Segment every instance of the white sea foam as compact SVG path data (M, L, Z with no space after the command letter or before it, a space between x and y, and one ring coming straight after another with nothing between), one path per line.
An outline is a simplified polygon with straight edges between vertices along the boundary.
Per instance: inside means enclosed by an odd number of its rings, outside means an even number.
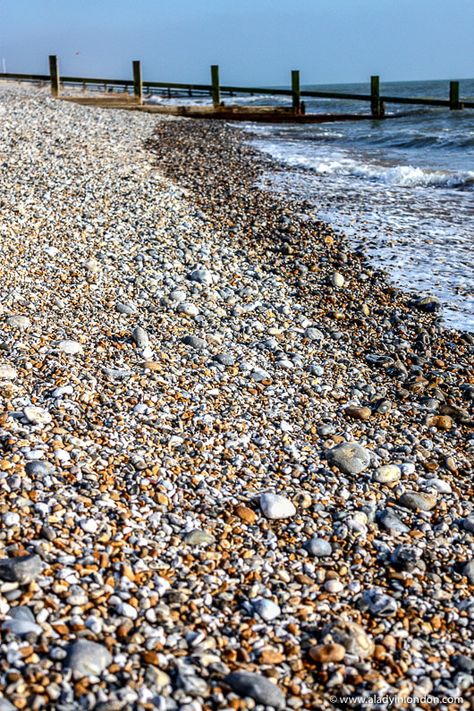
M295 167L309 169L320 175L326 174L358 178L382 183L389 186L408 187L422 186L433 187L457 188L463 186L474 188L474 171L452 171L430 170L415 166L407 165L386 166L381 164L361 162L355 160L342 151L333 153L333 159L328 159L325 151L323 156L319 157L310 153L305 155L301 150L292 151L292 146L284 143L280 144L270 141L257 141L253 143L260 149L269 153L278 160L290 166Z

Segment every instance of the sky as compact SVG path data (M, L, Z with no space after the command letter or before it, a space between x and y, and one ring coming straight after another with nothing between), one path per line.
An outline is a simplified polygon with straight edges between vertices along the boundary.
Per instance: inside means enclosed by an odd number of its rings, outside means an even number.
M292 68L301 70L301 84L343 83L367 81L371 74L379 74L384 81L427 79L458 79L474 77L474 54L472 40L474 25L474 0L0 0L0 61L9 72L48 73L48 54L58 54L62 74L123 79L130 78L132 59L141 59L144 80L209 83L209 64L220 64L221 84L260 85L287 85Z

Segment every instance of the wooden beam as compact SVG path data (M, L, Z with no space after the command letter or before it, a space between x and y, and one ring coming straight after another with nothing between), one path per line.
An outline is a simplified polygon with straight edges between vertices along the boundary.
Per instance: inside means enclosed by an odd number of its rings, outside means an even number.
M450 81L449 94L449 104L450 110L460 110L464 108L463 104L460 101L460 85L459 81Z
M57 98L60 93L60 78L59 73L58 60L56 55L50 55L49 58L50 78L51 86L51 93L53 97Z
M300 100L301 96L300 81L300 74L299 70L292 70L291 75L291 80L292 102L293 110L296 114L300 112Z
M211 65L211 78L212 90L211 88L213 106L216 108L221 104L220 96L219 68L218 65Z
M133 60L133 75L134 95L138 103L141 104L143 99L143 86L141 70L141 62L138 60Z
M384 106L381 100L380 95L380 77L377 75L372 75L371 78L371 110L373 118L378 119L383 118L384 114Z

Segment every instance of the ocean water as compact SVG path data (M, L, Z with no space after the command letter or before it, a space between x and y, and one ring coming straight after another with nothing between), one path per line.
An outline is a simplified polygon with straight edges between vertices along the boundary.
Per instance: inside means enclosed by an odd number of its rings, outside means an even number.
M387 104L385 112L395 117L384 121L343 122L314 125L294 125L246 124L251 143L277 160L286 170L264 176L262 184L270 189L305 197L314 205L314 214L347 234L353 244L363 249L374 265L385 268L392 283L404 289L437 296L442 301L444 320L448 326L474 332L474 110L450 111L445 108L417 107ZM421 96L448 98L449 81L421 82L387 83L382 86L382 93L394 96ZM368 103L305 98L307 112L368 112ZM339 85L328 87L306 87L357 93L368 93L368 85ZM473 101L474 80L461 81L461 97ZM267 98L254 96L253 103L269 103ZM287 97L279 97L274 103L288 103Z
M474 332L474 109L459 111L437 108L386 104L386 114L394 117L383 121L338 122L315 125L228 124L248 132L250 143L270 156L286 169L264 175L262 185L269 189L304 197L314 206L313 214L344 232L355 246L362 248L374 265L385 269L392 283L408 291L436 295L442 302L446 325ZM448 99L449 81L382 83L381 93L393 96L417 96ZM369 103L305 98L306 113L369 113ZM257 96L223 97L227 104L290 105L290 97ZM304 86L308 89L370 94L368 83L324 86ZM474 102L474 79L461 81L461 97ZM192 103L210 103L210 98L192 99ZM190 98L184 97L172 103L190 104Z

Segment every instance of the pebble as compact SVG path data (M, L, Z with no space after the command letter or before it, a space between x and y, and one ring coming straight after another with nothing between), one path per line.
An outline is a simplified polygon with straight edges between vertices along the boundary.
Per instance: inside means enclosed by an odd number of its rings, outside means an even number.
M44 425L48 424L52 421L52 417L50 413L45 409L37 406L29 406L25 407L23 411L25 416L30 423L34 425Z
M26 463L25 468L26 473L30 476L46 476L50 475L54 473L54 466L46 460L31 460Z
M189 278L192 281L200 283L210 287L214 282L214 277L211 271L207 269L202 268L194 270L190 273Z
M371 409L367 407L349 406L344 411L344 413L347 417L358 420L365 421L369 420L372 414Z
M398 504L403 507L414 511L418 510L425 511L429 511L435 507L437 502L437 495L421 492L408 491L401 495L398 501Z
M334 579L329 579L324 584L324 589L328 592L332 594L336 594L340 592L344 589L344 584L340 580Z
M8 365L4 365L0 364L0 381L5 380L14 380L17 378L18 374L16 369Z
M207 545L213 543L215 539L211 534L206 531L199 529L193 529L187 533L184 539L185 543L189 545Z
M397 614L398 608L396 600L378 588L374 588L364 592L359 604L359 608L363 610L368 610L373 617L389 617Z
M99 522L94 519L90 518L89 519L85 519L81 520L79 525L84 532L89 533L94 533L98 530L99 526Z
M2 520L3 524L7 527L17 526L20 522L20 517L18 513L12 512L7 512L2 515Z
M346 649L343 645L335 643L327 643L329 644L317 645L310 648L309 655L313 661L322 664L335 663L343 661L346 653Z
M40 557L36 554L26 555L4 559L0 559L0 580L11 582L16 582L22 585L27 585L38 577L42 571L43 565Z
M441 308L441 304L440 300L436 297L430 295L426 295L418 298L413 302L415 307L420 310L429 313L434 313L438 312Z
M198 351L205 350L208 346L207 341L200 337L192 335L188 335L183 338L183 343L189 346Z
M248 697L252 699L258 704L280 710L285 708L286 702L285 698L279 687L267 678L257 673L241 671L236 671L227 675L224 680L232 689L235 692L243 698Z
M334 642L343 646L346 652L361 659L365 659L372 656L375 649L375 645L372 638L367 634L361 625L351 621L340 620L329 626L323 633L323 641Z
M270 600L263 598L259 598L251 602L255 611L260 617L266 621L271 621L279 617L281 613L281 609L279 605Z
M338 288L342 288L343 287L345 283L345 279L343 275L342 274L338 272L334 272L331 276L331 283L334 287Z
M437 416L429 417L427 422L428 426L437 428L437 429L446 431L451 430L454 424L452 417L445 415L441 415Z
M330 543L324 539L315 536L306 542L304 546L310 555L314 557L326 557L332 555L332 547Z
M335 466L341 471L346 474L358 474L367 469L370 465L371 459L369 451L357 443L343 443L328 451L328 459L330 463Z
M21 330L25 330L31 326L31 322L29 318L23 315L13 315L7 319L8 325L14 328Z
M405 534L409 532L409 527L402 521L398 518L394 512L389 509L381 511L378 518L382 526L389 531L393 535Z
M41 635L43 631L41 627L34 622L22 619L5 619L1 626L2 630L3 630L16 636L21 637L31 635L36 636L36 637Z
M467 577L470 583L474 585L474 559L472 560L471 560L465 564L462 570L463 575Z
M265 517L271 520L276 520L290 518L296 514L296 509L291 500L281 495L270 493L265 493L260 496L259 502L261 510Z
M390 464L388 464L377 468L374 473L373 478L377 483L381 483L385 484L390 483L394 483L400 480L401 476L401 471L399 466Z
M127 303L117 302L116 306L115 308L118 313L125 315L133 315L137 313L137 309L136 305L131 303Z
M136 326L132 332L132 336L133 340L137 346L137 347L142 349L149 347L150 343L149 337L147 332L144 328L140 326Z
M186 301L179 304L178 309L177 309L179 313L182 313L188 316L193 317L197 316L199 313L199 308L194 304Z
M66 665L81 677L100 676L112 662L112 656L105 646L89 640L80 639L73 643L70 647L66 661Z
M83 347L81 343L77 341L71 340L61 340L58 345L60 350L65 353L69 355L75 355L83 352Z

